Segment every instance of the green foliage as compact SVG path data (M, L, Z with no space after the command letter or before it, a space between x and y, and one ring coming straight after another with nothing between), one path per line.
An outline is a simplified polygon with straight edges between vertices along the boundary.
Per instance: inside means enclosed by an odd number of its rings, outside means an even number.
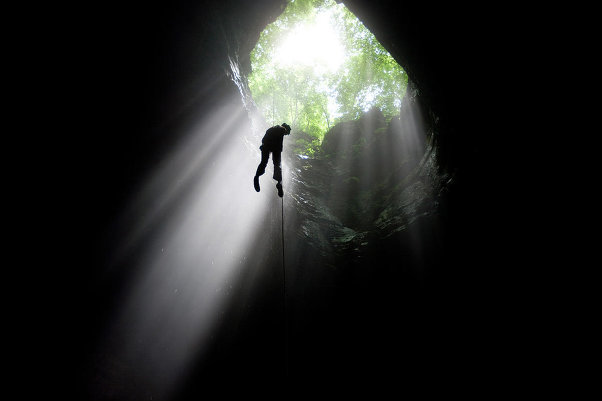
M339 31L345 35L344 44L350 57L343 70L334 83L337 89L337 101L340 106L342 116L340 120L345 121L359 118L362 112L366 111L372 106L378 107L386 117L390 118L399 113L399 109L407 84L407 76L403 70L392 57L354 15L345 8L342 8L341 13L342 18L338 19Z
M290 123L296 137L294 151L311 156L320 144L325 133L336 123L356 119L371 107L376 105L388 119L397 114L407 85L407 75L391 56L355 16L342 4L337 4L332 0L292 0L278 20L266 27L251 55L252 72L248 78L253 98L269 124ZM327 17L328 25L338 36L339 48L320 47L327 42L326 34L322 31L315 37L311 37L311 27L323 24ZM295 36L309 36L312 48L308 49L300 42L294 42L293 53L284 52L286 39ZM319 52L317 57L308 54L309 50ZM344 53L335 53L340 48Z

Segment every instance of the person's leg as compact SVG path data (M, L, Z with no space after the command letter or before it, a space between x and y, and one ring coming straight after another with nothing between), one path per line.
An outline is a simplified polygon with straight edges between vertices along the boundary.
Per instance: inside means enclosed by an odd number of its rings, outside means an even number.
M254 179L254 186L256 191L258 192L260 191L259 180L259 176L263 175L269 159L269 150L267 149L262 145L260 148L261 150L261 160L259 165L258 165L256 173Z
M281 158L281 152L273 152L272 155L274 167L274 173L273 178L278 181L277 182L276 187L278 191L278 196L283 197L282 181Z
M256 172L256 176L260 176L264 174L265 173L265 169L267 165L269 158L269 150L267 149L263 146L260 147L261 151L261 160Z
M272 157L274 166L274 170L273 179L274 179L280 183L282 180L281 159L281 152L275 151L276 152L272 152Z

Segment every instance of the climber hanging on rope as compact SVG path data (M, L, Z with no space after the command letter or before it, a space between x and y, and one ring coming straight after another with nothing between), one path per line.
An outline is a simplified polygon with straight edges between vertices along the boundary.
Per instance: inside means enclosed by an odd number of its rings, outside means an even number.
M270 153L272 153L272 159L274 167L273 179L277 181L276 187L278 191L278 196L283 197L281 161L281 153L283 149L283 137L290 134L291 128L287 123L280 124L272 127L267 130L262 140L261 153L261 161L257 169L254 179L254 186L256 191L260 192L259 177L264 174L269 158Z

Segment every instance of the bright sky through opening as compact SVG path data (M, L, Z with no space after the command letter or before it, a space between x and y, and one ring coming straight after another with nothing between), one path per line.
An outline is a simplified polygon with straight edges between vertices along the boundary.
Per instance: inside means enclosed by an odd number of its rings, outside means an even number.
M281 44L277 49L276 54L279 55L278 62L283 66L303 65L313 67L319 70L323 68L331 72L336 72L345 60L346 55L339 36L332 21L332 9L323 11L317 15L315 21L301 24L292 29L283 39Z

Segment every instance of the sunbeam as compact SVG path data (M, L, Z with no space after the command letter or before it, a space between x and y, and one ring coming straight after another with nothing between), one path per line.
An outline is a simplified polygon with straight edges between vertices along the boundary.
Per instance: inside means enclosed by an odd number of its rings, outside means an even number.
M179 148L171 153L153 175L128 212L139 218L127 239L126 244L116 256L115 266L128 249L142 245L143 252L136 257L138 275L132 279L129 291L105 338L104 351L113 358L102 362L103 377L112 382L132 381L148 388L158 398L167 397L186 374L188 364L203 353L204 346L236 282L236 270L247 265L247 247L261 228L269 202L257 195L250 184L250 178L256 161L250 159L240 131L248 128L238 126L245 117L243 109L224 106L209 119L198 124Z

